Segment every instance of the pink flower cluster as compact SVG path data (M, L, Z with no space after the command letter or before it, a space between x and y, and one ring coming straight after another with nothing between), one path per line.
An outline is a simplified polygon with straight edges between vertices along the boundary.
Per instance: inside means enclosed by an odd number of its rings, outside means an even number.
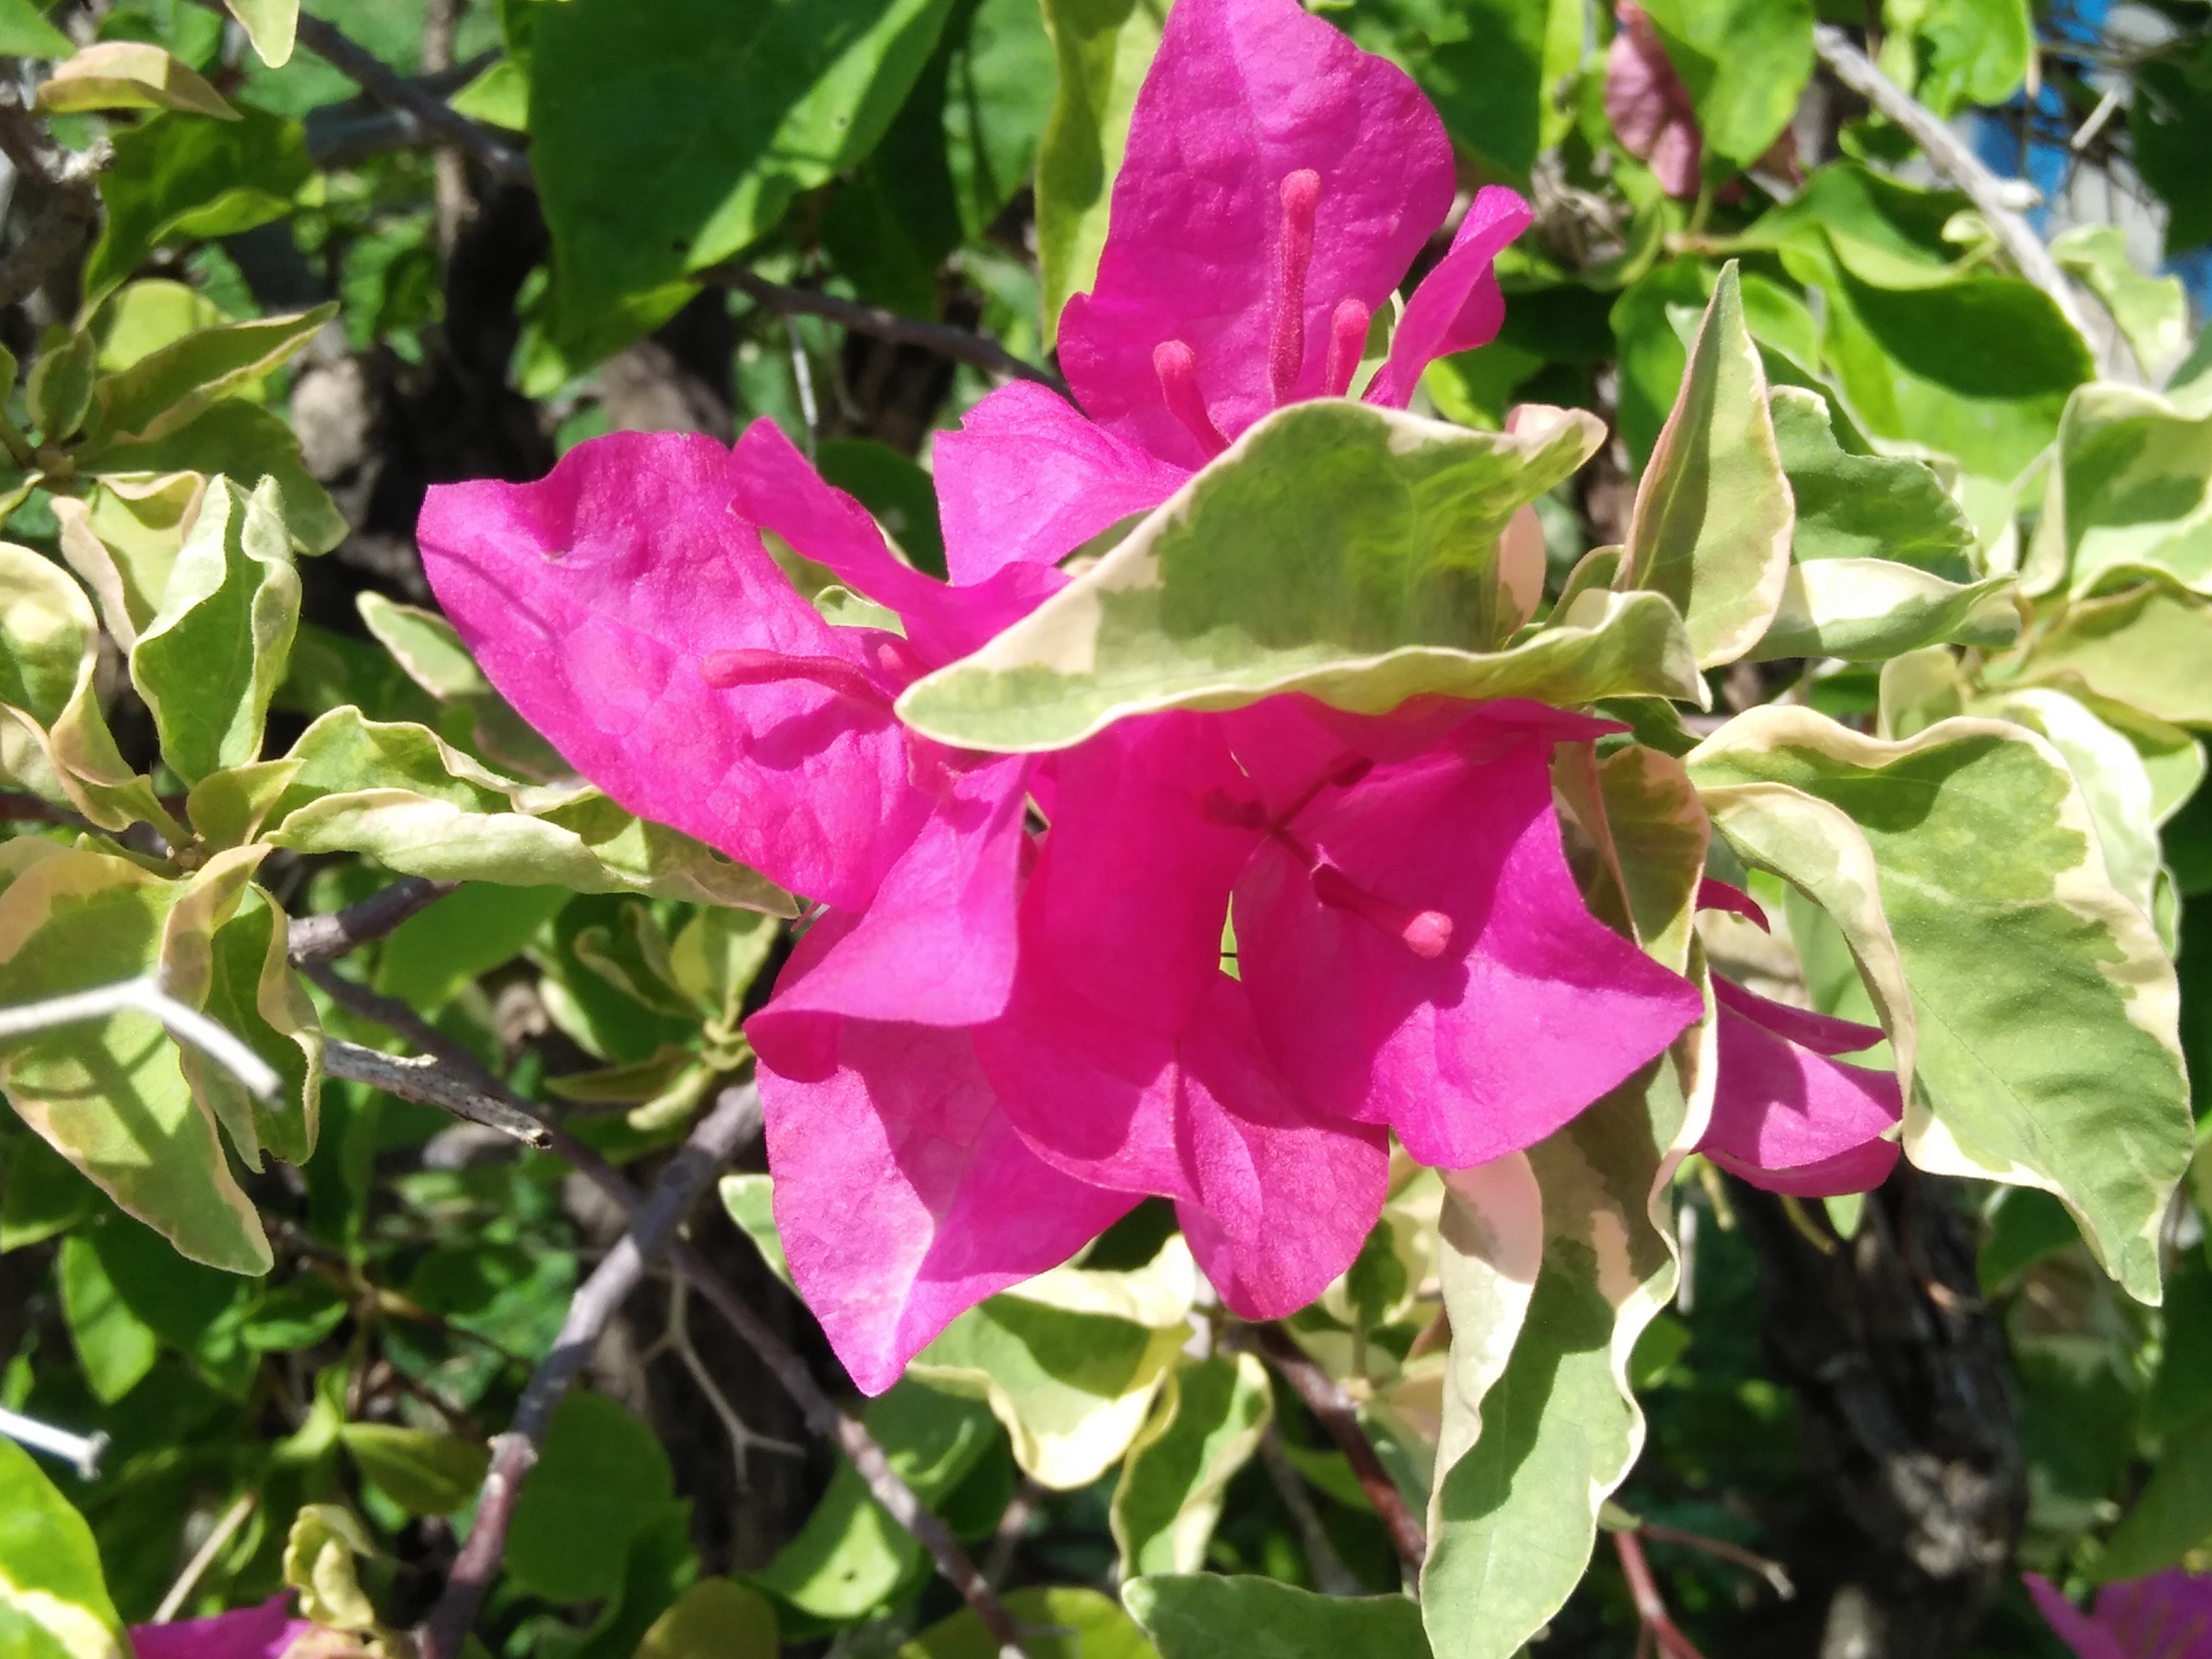
M1529 1146L1653 1060L1702 1010L1698 993L1589 915L1566 865L1550 787L1552 749L1618 728L1530 703L1415 703L1385 719L1348 718L1302 699L1129 720L1072 750L1040 757L955 751L902 726L892 705L907 684L975 649L1066 582L1058 562L1127 516L1158 506L1272 409L1350 391L1372 321L1454 202L1455 166L1441 123L1409 78L1289 0L1179 0L1135 108L1096 286L1066 305L1059 349L1079 409L1033 385L995 392L934 450L951 582L938 583L901 562L858 504L823 483L774 425L757 422L732 450L702 436L617 434L577 447L538 484L470 483L433 490L419 533L439 599L492 682L580 771L625 808L703 839L819 906L749 1035L757 1052L778 1223L794 1275L859 1387L877 1393L952 1318L988 1295L1065 1261L1147 1194L1174 1200L1196 1258L1235 1312L1275 1317L1308 1302L1351 1263L1383 1201L1390 1133L1425 1162L1463 1167ZM1820 1121L1834 1025L1733 994L1723 1001L1723 1067L1748 1078L1725 1157L1753 1176L1778 1158L1815 1191L1869 1129ZM1492 260L1529 220L1517 195L1485 189L1407 302L1365 398L1402 408L1430 360L1492 339L1504 311ZM807 568L894 614L896 626L832 625L786 574Z

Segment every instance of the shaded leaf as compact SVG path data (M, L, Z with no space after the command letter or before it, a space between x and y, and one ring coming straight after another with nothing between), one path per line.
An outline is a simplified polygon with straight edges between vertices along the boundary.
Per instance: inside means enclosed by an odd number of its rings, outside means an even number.
M90 471L101 471L107 445L149 443L185 428L219 398L263 377L299 352L338 311L336 301L301 313L201 329L149 353L123 369L103 377L91 388L97 410L80 465Z
M2023 586L2036 594L2064 588L2080 595L2131 577L2161 575L2200 592L2212 592L2212 411L2192 420L2154 392L2100 382L2081 387L2067 404L2044 485L2039 518L2022 568Z
M1131 1445L1112 1498L1110 1517L1125 1578L1147 1572L1195 1572L1201 1568L1229 1480L1251 1457L1272 1415L1272 1398L1265 1367L1250 1353L1192 1361L1170 1370L1152 1419Z
M475 1497L491 1459L488 1447L453 1436L390 1424L356 1422L344 1425L339 1437L364 1475L396 1504L413 1515L451 1515Z
M667 1457L653 1431L618 1404L599 1395L572 1391L556 1409L539 1459L524 1481L514 1510L507 1555L508 1574L525 1589L562 1605L610 1596L619 1586L627 1545L673 1502L674 1481Z
M1772 389L1771 401L1777 444L1796 510L1791 554L1800 563L1833 558L1881 559L1923 569L1953 582L1971 580L1976 535L1964 513L1927 464L1909 459L1847 453L1833 434L1829 402L1821 393L1784 385Z
M1422 1631L1420 1610L1401 1596L1333 1598L1258 1577L1155 1576L1131 1581L1123 1589L1124 1604L1157 1646L1161 1659L1340 1659L1355 1653L1362 1659L1429 1659L1430 1645Z
M155 247L173 240L227 235L282 217L314 173L301 124L247 107L237 121L220 121L202 115L166 112L114 135L114 161L99 178L106 222L87 263L83 282L86 304L94 303L131 275Z
M2100 696L2180 726L2212 726L2212 678L2201 667L2212 655L2212 602L2166 581L2149 581L2125 591L2069 605L2049 630L2033 641L2025 659L2017 665L2020 678L2083 687Z
M2010 597L2014 578L2001 574L1965 585L1954 584L1912 566L1883 559L1834 557L1791 567L1770 628L1744 655L1754 662L1807 656L1878 660L1941 642L1996 649L2011 645L2020 635L2021 617Z
M755 1591L728 1577L707 1577L694 1583L649 1628L635 1650L635 1659L777 1659L781 1650L777 1623L772 1606Z
M1075 1586L1030 1587L1009 1592L1002 1599L1009 1612L1025 1626L1024 1650L1033 1659L1159 1659L1158 1654L1124 1610L1097 1590ZM998 1659L1002 1650L973 1611L965 1609L929 1626L898 1650L896 1659Z
M1708 154L1720 163L1717 177L1748 167L1758 161L1783 131L1812 72L1814 9L1808 0L1649 0L1644 8L1690 97Z

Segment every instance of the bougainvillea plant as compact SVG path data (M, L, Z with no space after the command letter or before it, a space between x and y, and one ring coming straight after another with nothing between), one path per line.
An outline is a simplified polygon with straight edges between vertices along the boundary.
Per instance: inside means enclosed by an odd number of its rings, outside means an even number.
M1814 1474L1913 1591L1958 1581L1922 1632L1963 1655L1978 1619L2095 1656L2195 1651L2212 1370L2188 1066L2208 696L2212 378L2164 286L2091 234L2039 241L1972 158L1931 148L1957 198L1881 170L1963 102L2001 106L2027 74L1943 7L1888 7L1875 53L1785 0L1583 9L1261 0L925 0L428 5L415 76L288 4L147 5L0 40L51 64L31 106L0 86L0 143L45 206L0 268L100 227L82 271L39 272L27 368L1 421L0 762L14 834L0 848L0 1257L52 1271L0 1383L0 1638L43 1659L684 1659L716 1653L1432 1655L1700 1650L1690 1632L1885 1655L1882 1597L1817 1558L1809 1626L1765 1532L1818 1540ZM733 1515L790 1460L791 1522L747 1533L649 1428L672 1364L730 1452ZM1815 59L1877 110L1817 150L1790 123ZM295 283L303 246L338 276L337 305L234 316L213 295ZM296 120L295 39L386 107ZM704 330L739 392L700 418L671 364ZM2186 103L2152 64L2133 139L2147 177ZM453 440L366 459L398 408ZM499 331L439 311L506 281ZM964 365L908 394L901 350Z

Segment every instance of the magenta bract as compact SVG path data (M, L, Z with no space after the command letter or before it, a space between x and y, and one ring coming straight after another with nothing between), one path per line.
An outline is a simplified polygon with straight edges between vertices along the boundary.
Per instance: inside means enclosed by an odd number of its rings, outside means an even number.
M2174 1569L2139 1578L2105 1585L2099 1592L2093 1613L2078 1609L2048 1580L2032 1571L2022 1576L2032 1597L2054 1631L2083 1659L2212 1659L2212 1577Z
M135 1659L285 1659L295 1642L317 1634L321 1628L309 1621L291 1617L288 1612L289 1595L282 1592L259 1605L202 1619L131 1627L129 1634Z

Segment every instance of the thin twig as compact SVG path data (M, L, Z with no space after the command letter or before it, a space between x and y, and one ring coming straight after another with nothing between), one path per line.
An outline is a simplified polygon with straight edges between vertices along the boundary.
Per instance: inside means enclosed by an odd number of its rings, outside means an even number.
M1000 1659L1024 1659L1020 1627L940 1517L923 1506L862 1423L838 1409L803 1360L735 1291L698 1249L678 1237L668 1247L668 1259L776 1376L812 1431L834 1441L850 1459L876 1500L918 1540L1000 1644ZM335 1000L384 1024L441 1063L459 1082L526 1114L533 1107L493 1077L473 1055L397 1000L379 996L355 981L336 979L330 988ZM645 1203L634 1188L596 1152L552 1122L544 1122L553 1151L634 1218Z
M1046 1489L1034 1477L1024 1475L994 1528L991 1549L982 1566L983 1578L995 1589L1003 1587L1011 1574L1030 1521L1044 1500Z
M302 12L298 16L296 40L356 83L373 98L390 108L406 111L439 137L464 149L502 181L527 187L535 182L527 161L489 129L474 122L392 69L331 23ZM205 9L228 15L223 0L193 0Z
M361 945L389 933L407 919L457 889L459 884L410 876L392 883L375 894L337 911L299 917L291 921L287 939L291 962L301 966L343 955Z
M434 1056L404 1058L336 1038L325 1039L324 1069L329 1076L371 1085L402 1099L431 1106L541 1150L551 1145L548 1133L540 1121L514 1110L501 1101L454 1079ZM319 984L329 969L319 966L307 970Z
M1842 82L1907 133L1937 171L1953 181L1971 200L2025 279L2045 293L2072 326L2095 346L2102 343L2100 335L2092 333L2084 310L2047 246L2025 219L2008 204L2004 182L1979 161L1946 123L1889 79L1839 27L1819 22L1814 27L1815 52Z
M258 1493L250 1491L241 1494L223 1514L165 1595L149 1621L157 1626L173 1620L221 1551L246 1520L258 1503Z
M674 1353L721 1423L732 1443L736 1491L743 1492L749 1485L748 1460L750 1448L756 1445L789 1455L805 1457L804 1447L754 1431L725 1395L690 1340L688 1329L689 1282L680 1272L673 1274L670 1284L667 1320L662 1336L639 1357L641 1365L665 1352Z
M238 1037L205 1015L168 995L151 976L143 976L0 1010L0 1040L59 1026L107 1018L124 1012L139 1012L157 1019L179 1042L190 1043L230 1073L252 1095L274 1103L283 1093L283 1079L271 1066Z
M741 264L713 266L693 274L692 280L741 292L766 307L784 315L817 315L854 331L919 347L1006 377L1030 380L1067 396L1066 384L1056 374L1012 355L988 337L952 325L911 319L877 307L769 281Z
M72 1463L81 1479L88 1482L97 1478L100 1460L110 1440L105 1433L82 1436L0 1407L0 1436Z
M1654 1644L1663 1659L1704 1659L1697 1648L1673 1621L1635 1532L1616 1531L1611 1534L1640 1619L1639 1650L1648 1643Z
M1642 1535L1654 1541L1669 1543L1705 1553L1748 1571L1763 1578L1782 1601L1794 1599L1795 1587L1784 1565L1722 1539L1644 1522L1640 1528Z
M1328 1537L1300 1474L1288 1456L1276 1425L1269 1423L1258 1446L1260 1460L1298 1534L1317 1590L1334 1598L1364 1595L1365 1588L1350 1571Z
M537 1460L556 1406L595 1348L607 1325L642 1278L647 1263L662 1254L718 1169L761 1127L761 1109L757 1090L747 1086L726 1089L661 1173L651 1193L634 1212L629 1230L576 1291L550 1352L531 1377L508 1430L493 1440L493 1460L482 1487L475 1522L437 1602L421 1630L422 1659L456 1659L503 1559L507 1533L522 1483Z
M1332 1376L1277 1326L1247 1327L1249 1342L1289 1385L1344 1452L1362 1489L1389 1534L1409 1577L1418 1578L1425 1556L1425 1529L1384 1468L1350 1401Z

